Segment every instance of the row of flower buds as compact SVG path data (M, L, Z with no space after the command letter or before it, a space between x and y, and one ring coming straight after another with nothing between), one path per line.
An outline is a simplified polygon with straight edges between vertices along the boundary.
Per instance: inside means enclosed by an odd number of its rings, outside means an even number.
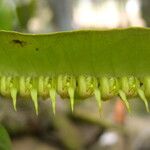
M1 95L5 96L12 97L14 108L16 111L16 102L17 96L28 98L30 97L33 101L35 108L36 114L38 114L38 97L47 98L49 97L51 99L53 112L55 115L56 96L59 95L63 98L69 98L70 100L71 108L72 112L74 108L74 99L77 98L83 99L88 98L94 96L97 102L100 112L102 108L102 100L107 100L112 98L116 96L119 96L124 102L128 110L129 111L130 111L130 107L127 98L131 98L134 97L139 96L144 103L147 111L149 111L148 103L146 99L150 97L150 77L146 77L141 80L140 80L133 76L129 77L113 78L115 77L102 77L98 78L96 77L83 75L76 77L68 75L60 75L56 77L46 77L42 76L38 77L28 77L20 76L22 77L1 76L0 79L0 91Z

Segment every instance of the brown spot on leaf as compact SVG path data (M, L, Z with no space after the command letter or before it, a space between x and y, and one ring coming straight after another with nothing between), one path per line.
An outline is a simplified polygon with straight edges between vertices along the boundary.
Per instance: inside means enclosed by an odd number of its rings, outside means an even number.
M36 51L39 51L39 48L35 48Z
M13 43L21 46L22 47L24 47L27 43L24 41L19 40L17 39L13 39L12 41Z

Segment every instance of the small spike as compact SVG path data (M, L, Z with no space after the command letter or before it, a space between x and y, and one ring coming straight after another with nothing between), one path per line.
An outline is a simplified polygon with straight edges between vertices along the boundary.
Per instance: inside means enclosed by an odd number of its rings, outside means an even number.
M72 113L74 109L74 89L71 87L68 88L68 93L70 98L71 108Z
M129 113L131 112L130 106L125 94L122 90L119 90L119 95L120 97L123 101L124 102Z
M53 88L52 87L49 91L50 98L52 103L52 107L53 113L55 116L56 108L56 90Z
M102 110L102 106L101 93L99 89L97 87L94 91L94 94L99 108L99 112L103 111Z
M38 103L37 94L37 90L33 88L31 90L31 97L34 104L36 115L38 115Z
M16 104L17 93L17 89L15 88L11 88L11 89L10 93L13 101L14 110L17 111Z
M138 89L138 93L140 97L143 101L145 105L147 113L148 111L149 113L149 109L148 102L146 98L143 90L142 89Z

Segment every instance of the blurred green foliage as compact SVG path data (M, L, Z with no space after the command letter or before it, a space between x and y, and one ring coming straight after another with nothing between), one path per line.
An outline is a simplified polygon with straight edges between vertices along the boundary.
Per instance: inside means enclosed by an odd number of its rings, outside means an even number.
M16 6L16 10L18 19L20 24L19 23L19 28L24 29L26 29L28 22L31 17L33 17L35 11L36 5L36 0L28 0L30 1L26 2L19 1L17 5Z
M10 4L8 0L0 0L0 30L12 30L14 25L15 17L15 10L11 2Z
M0 126L0 150L11 150L11 142L8 134L4 127L1 125Z

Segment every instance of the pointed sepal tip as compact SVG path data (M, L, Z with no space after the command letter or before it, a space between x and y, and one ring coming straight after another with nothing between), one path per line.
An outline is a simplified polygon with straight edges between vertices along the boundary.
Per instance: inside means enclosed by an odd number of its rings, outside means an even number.
M36 115L38 115L38 103L37 94L37 90L35 89L31 89L31 97L34 104L34 108L35 108Z
M147 112L150 112L149 109L148 102L146 98L143 90L142 89L138 89L138 93L140 97L143 101Z
M12 88L10 92L13 102L14 110L17 111L16 105L17 93L17 89L16 88Z
M102 108L102 104L101 93L99 89L95 89L94 93L95 97L96 100L98 105L99 111L101 114Z
M52 87L49 91L49 93L52 105L52 109L54 116L56 112L56 90L53 88Z
M124 102L129 113L131 113L131 111L129 103L125 94L121 89L119 92L119 95L122 101Z
M74 89L71 87L69 87L68 90L68 92L70 99L71 110L73 113L74 109Z

